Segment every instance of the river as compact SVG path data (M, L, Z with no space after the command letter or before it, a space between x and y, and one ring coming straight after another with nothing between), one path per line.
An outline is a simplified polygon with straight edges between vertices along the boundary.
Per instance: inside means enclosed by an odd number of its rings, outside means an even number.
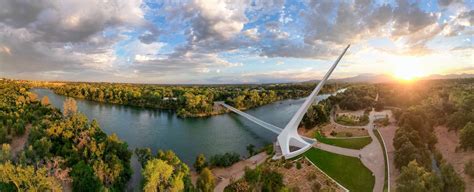
M276 134L265 129L236 114L231 113L203 118L178 118L173 111L154 109L148 109L136 107L102 103L80 99L76 99L78 111L84 114L90 119L97 119L103 131L109 134L115 133L121 139L127 142L130 149L141 147L150 147L155 154L158 149L166 150L170 149L174 151L182 161L191 166L198 154L202 153L207 157L218 153L235 152L247 157L246 145L253 144L257 149L276 140ZM279 127L284 127L302 103L304 99L288 99L245 111L247 113ZM57 108L62 109L62 104L67 97L59 95L48 89L35 88L31 90L41 98L48 95L50 103ZM132 179L132 185L138 186L140 167L134 156L131 163L135 173ZM318 96L318 101L327 98L331 94L323 94Z

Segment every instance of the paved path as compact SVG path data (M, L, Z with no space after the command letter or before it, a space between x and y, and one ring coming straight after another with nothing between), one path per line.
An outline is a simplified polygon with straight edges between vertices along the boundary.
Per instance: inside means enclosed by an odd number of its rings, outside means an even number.
M339 126L346 128L363 128L368 131L369 135L372 139L372 142L360 150L348 149L325 144L319 142L313 146L326 151L348 156L357 157L360 155L362 163L372 172L375 177L375 183L373 191L376 192L381 192L383 191L385 176L385 161L382 147L374 133L374 125L375 115L380 113L373 111L369 113L369 124L365 126L347 126L338 124L334 121L334 117L335 116L331 115L331 123L336 124Z
M373 191L377 192L381 192L383 191L385 175L385 161L382 147L374 133L374 125L375 115L381 113L373 111L369 115L369 124L365 126L348 126L337 124L334 119L334 115L331 115L331 123L336 124L344 128L363 128L367 130L372 140L372 142L360 150L348 149L317 142L313 146L313 147L330 152L343 155L360 158L362 162L375 176L375 183ZM245 166L251 166L260 160L265 161L262 159L252 160L253 156L249 161L245 160L233 165L229 168L220 170L220 169L213 170L214 174L219 178L215 191L222 191L229 184L231 179L237 180L243 176ZM277 134L281 132L281 128L275 126L260 120L237 109L222 102L216 102L219 104L238 114L243 116L248 119Z
M381 192L383 191L385 176L385 161L382 147L378 140L373 131L374 129L374 124L373 122L375 119L374 111L372 111L369 116L369 123L366 127L368 132L372 139L372 142L368 145L361 149L361 160L364 165L371 170L375 177L375 183L373 191L376 192Z
M339 147L333 145L329 145L324 143L319 142L315 142L317 143L313 144L313 147L326 151L333 153L334 153L347 156L356 157L358 158L360 153L360 151L358 150L351 149Z

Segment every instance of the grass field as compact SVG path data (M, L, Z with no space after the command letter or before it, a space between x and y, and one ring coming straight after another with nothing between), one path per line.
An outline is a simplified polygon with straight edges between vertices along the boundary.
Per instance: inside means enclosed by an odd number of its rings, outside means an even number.
M371 143L372 141L371 137L355 138L340 139L339 137L338 139L332 138L328 138L323 136L318 132L316 132L315 138L320 142L327 144L345 148L356 149L361 149L365 146Z
M314 148L313 148L305 152L305 156L319 168L336 181L352 192L363 192L372 191L375 182L375 178L370 170L364 166L358 158L345 156L332 153L324 151Z

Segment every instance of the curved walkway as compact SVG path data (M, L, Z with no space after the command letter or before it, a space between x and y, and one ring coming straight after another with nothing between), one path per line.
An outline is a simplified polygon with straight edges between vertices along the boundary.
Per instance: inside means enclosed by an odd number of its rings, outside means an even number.
M370 144L366 146L360 151L361 155L361 160L364 165L371 170L375 177L375 183L373 191L378 192L382 192L384 187L385 175L385 161L382 147L378 140L373 131L374 129L374 111L372 111L369 116L369 123L366 127L372 140Z
M332 145L327 144L319 142L318 142L314 144L313 147L326 151L342 155L348 156L355 157L359 158L360 152L360 150L351 149L339 147Z
M382 192L383 190L385 178L385 161L382 147L374 133L374 128L375 112L371 111L369 115L369 124L365 126L347 126L338 124L334 121L334 117L332 114L330 119L332 123L345 128L363 128L368 131L369 135L372 139L372 142L360 150L349 149L345 148L338 147L318 142L314 147L330 152L342 155L350 156L360 158L362 162L373 174L375 178L375 184L373 190L375 192Z

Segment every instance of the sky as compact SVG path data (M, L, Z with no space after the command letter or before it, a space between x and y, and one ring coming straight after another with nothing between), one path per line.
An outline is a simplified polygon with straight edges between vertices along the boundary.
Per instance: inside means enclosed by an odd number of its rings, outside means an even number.
M377 74L424 76L432 74L474 74L474 0L421 0L417 1L401 0L386 1L372 0L335 1L331 0L188 0L149 1L145 0L88 0L68 1L46 0L0 0L0 77L35 80L96 81L144 83L182 83L203 84L226 83L266 83L302 81L320 79L347 45L351 47L334 72L332 78L344 78L368 73Z

